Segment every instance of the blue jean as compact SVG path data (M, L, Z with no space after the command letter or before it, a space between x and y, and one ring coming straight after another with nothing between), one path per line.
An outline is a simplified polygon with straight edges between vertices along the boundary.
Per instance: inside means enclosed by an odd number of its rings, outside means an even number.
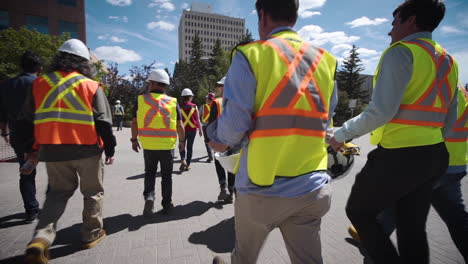
M195 138L197 132L196 130L194 131L186 131L185 133L185 137L186 151L184 148L184 150L180 152L181 158L181 160L186 160L187 165L190 165L192 157L193 150L193 146ZM187 149L187 154L186 152Z
M39 204L36 198L36 186L35 182L36 170L35 168L30 175L26 175L20 174L20 178L19 182L20 190L22 197L26 213L30 214L34 213L38 213L39 208ZM20 168L26 162L24 158L24 154L22 150L17 148L14 148Z
M460 173L450 174L446 174L434 185L431 202L435 210L446 224L450 234L454 243L465 260L468 264L468 215L463 202L461 187L461 179L466 175L466 171ZM395 228L395 212L393 208L386 210L379 215L378 219L382 226L385 233L389 235L392 233Z

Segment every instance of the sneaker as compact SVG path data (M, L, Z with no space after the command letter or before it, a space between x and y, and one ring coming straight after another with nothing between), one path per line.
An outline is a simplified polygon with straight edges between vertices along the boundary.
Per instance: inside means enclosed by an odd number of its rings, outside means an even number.
M82 246L84 250L85 249L89 249L95 246L100 242L106 237L106 233L104 229L101 229L98 236L95 240L88 242L84 242Z
M163 208L161 212L163 215L167 215L171 212L174 207L173 203L168 204L170 205L164 206L163 207Z
M26 213L26 215L25 222L29 224L32 223L36 222L38 218L38 213Z
M357 231L353 225L350 225L348 229L348 232L350 235L355 241L360 242L360 237Z
M230 203L228 204L233 203L233 195L231 192L227 198L223 200L225 203Z
M211 157L209 157L206 162L209 163L211 163L213 160L213 158Z
M145 200L144 210L143 211L143 215L144 217L148 217L152 216L154 207L154 200Z
M31 241L28 245L25 254L24 263L27 264L47 264L50 257L49 251L48 249L49 245L47 241L43 239L37 238Z
M189 171L191 169L190 166L191 165L186 165L185 167L185 171Z
M226 264L226 263L221 257L217 256L216 255L213 259L213 260L212 264Z
M222 186L220 192L218 196L218 201L222 201L228 198L229 196L229 194L227 188L224 187L224 189Z
M185 169L187 166L186 162L187 161L183 160L182 159L181 164L179 168L179 171L185 171Z

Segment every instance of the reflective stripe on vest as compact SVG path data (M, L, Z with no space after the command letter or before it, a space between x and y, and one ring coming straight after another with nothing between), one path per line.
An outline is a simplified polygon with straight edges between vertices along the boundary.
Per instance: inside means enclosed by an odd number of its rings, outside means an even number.
M188 125L186 124L190 125L190 127L194 128L196 127L191 120L191 118L193 115L195 111L195 109L196 108L192 107L188 115L186 113L183 109L181 112L181 114L184 119L183 125L184 127Z
M322 137L325 137L326 125L328 117L328 113L325 109L325 104L319 89L312 77L319 63L324 51L310 46L305 41L298 52L293 49L286 40L276 37L264 42L263 45L267 45L275 50L286 65L288 69L275 89L262 107L255 116L255 130L250 134L250 138L276 136L298 135ZM304 95L310 106L311 110L297 109L293 108Z
M209 122L209 120L211 108L210 104L204 104L203 107L203 113L202 122L207 123Z
M468 140L468 92L460 85L458 93L460 93L458 97L459 101L458 102L458 118L454 126L451 130L447 132L445 136L445 140L449 142L467 142Z
M144 127L139 129L139 136L148 137L177 137L177 131L169 128L170 118L170 111L164 107L170 102L171 102L172 98L164 97L159 100L154 99L150 94L143 94L144 101L151 109L145 114L144 123ZM166 128L160 129L154 129L150 127L150 125L155 117L160 113L162 117L163 123Z
M435 47L430 43L422 39L417 39L412 41L405 41L402 43L417 45L426 51L431 57L436 69L436 76L429 87L426 88L426 92L412 104L401 104L398 112L394 118L389 122L394 123L412 125L438 127L442 127L451 101L452 95L451 89L447 79L448 75L452 69L453 61L451 57L444 50L442 54L435 55L437 54ZM437 98L439 98L441 102L441 106L436 108L435 103Z

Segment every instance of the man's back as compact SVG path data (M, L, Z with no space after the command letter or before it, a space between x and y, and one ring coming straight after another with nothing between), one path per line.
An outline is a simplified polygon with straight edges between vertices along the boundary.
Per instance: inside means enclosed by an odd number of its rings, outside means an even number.
M10 130L14 130L14 124L17 117L22 108L25 99L29 89L31 89L32 83L37 77L33 74L28 73L24 73L15 77L4 82L1 86L2 99L1 104L2 112L4 113L9 125Z

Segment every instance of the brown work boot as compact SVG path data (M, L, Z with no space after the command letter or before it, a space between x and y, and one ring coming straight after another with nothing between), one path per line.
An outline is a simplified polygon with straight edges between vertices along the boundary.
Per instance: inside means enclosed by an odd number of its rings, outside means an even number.
M350 225L348 229L348 232L350 235L355 241L360 242L360 237L357 231L353 225Z
M39 238L34 238L28 245L25 254L25 264L47 264L50 257L49 250L48 251L49 245L49 244L46 240Z
M104 229L101 229L98 236L95 240L88 242L84 242L82 246L84 250L85 249L89 249L95 246L100 242L106 237L106 233Z
M183 160L182 159L181 164L179 168L179 171L183 172L183 170L184 172L187 166L187 164L185 160Z

